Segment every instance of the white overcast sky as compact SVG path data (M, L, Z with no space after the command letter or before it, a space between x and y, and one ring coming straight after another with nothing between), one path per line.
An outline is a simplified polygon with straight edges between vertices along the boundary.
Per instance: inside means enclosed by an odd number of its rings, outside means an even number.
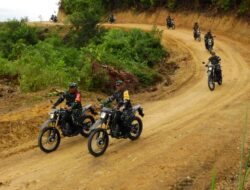
M0 0L0 21L5 21L9 19L13 19L14 18L19 19L23 17L28 17L30 21L40 21L40 17L44 21L45 21L49 20L50 16L56 12L57 15L58 8L58 4L59 0Z

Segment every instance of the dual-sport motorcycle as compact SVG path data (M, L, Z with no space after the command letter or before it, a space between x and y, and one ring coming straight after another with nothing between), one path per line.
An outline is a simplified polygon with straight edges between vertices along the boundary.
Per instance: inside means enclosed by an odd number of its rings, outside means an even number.
M211 38L208 38L205 42L206 49L210 52L213 50L214 43L214 39L210 37Z
M207 72L208 74L208 86L211 91L212 91L215 89L215 85L216 81L219 85L222 85L221 67L220 64L216 65L214 65L210 63L209 63L204 66L208 68ZM220 75L218 72L215 71L220 71ZM205 64L205 62L202 63Z
M49 119L41 126L40 131L38 137L38 144L40 148L43 152L48 153L55 151L58 147L60 143L61 137L61 135L59 131L61 131L63 136L67 137L71 137L76 136L80 134L84 137L88 137L90 134L90 127L95 123L95 119L92 115L95 115L97 114L94 109L91 105L90 105L83 107L82 111L80 114L79 121L75 122L66 122L66 124L62 125L62 123L65 123L64 118L65 115L68 110L64 109L52 109L50 113L49 114ZM73 112L71 115L72 121L74 120L72 116ZM91 115L86 113L89 112L93 114Z
M113 138L119 139L124 138L124 139L128 138L133 141L138 139L140 136L142 132L143 128L143 124L141 119L144 115L143 108L139 105L134 106L132 109L131 115L129 117L130 124L129 125L126 130L125 130L127 134L122 134L121 129L123 126L120 127L117 121L116 120L116 115L119 111L116 109L108 108L107 105L103 104L100 113L100 119L96 121L94 125L91 128L91 133L88 139L88 149L90 153L91 154L96 157L101 156L106 150L109 144L109 135ZM138 112L141 117L137 116ZM121 131L117 131L118 128Z
M108 22L112 24L116 22L116 19L114 15L110 15L108 19Z
M201 33L200 29L198 29L194 31L194 40L199 41L200 43L201 39Z
M174 30L175 28L175 23L174 19L171 19L167 21L167 28L170 29Z
M56 23L57 21L58 23L58 19L56 15L52 15L50 19L51 21Z

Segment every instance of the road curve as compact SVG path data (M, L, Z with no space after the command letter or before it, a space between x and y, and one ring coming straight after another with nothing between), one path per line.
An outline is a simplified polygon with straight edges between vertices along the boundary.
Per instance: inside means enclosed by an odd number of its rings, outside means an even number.
M133 189L200 189L205 189L209 187L212 170L216 168L219 177L225 175L238 164L240 143L243 120L246 105L250 99L250 59L248 51L249 46L218 35L215 41L215 50L222 59L224 82L222 86L216 86L215 92L210 92L207 86L206 68L200 62L206 61L209 55L205 49L203 43L195 42L192 37L192 31L184 29L167 30L162 25L158 28L164 30L162 42L172 40L186 48L192 56L194 68L192 78L172 95L168 95L160 100L147 102L143 104L146 114L144 121L144 130L140 139L134 143L127 140L112 140L107 152L101 158L93 158L87 151L86 141L79 137L68 139L64 139L59 149L51 154L44 154L38 149L32 150L3 159L0 163L0 189L84 189L88 190ZM153 25L116 24L111 27L130 28L138 28L149 31Z

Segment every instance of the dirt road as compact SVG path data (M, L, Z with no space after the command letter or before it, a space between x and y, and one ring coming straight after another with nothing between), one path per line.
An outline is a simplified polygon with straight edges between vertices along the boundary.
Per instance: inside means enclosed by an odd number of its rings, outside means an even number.
M147 189L151 190L158 189L209 189L212 173L216 170L218 182L223 181L227 182L229 177L233 185L221 183L218 189L234 189L232 177L239 163L240 153L241 133L246 107L250 99L250 63L249 46L228 39L218 35L215 42L215 50L221 56L224 79L224 84L216 87L215 92L210 92L207 86L206 68L200 62L207 60L209 55L206 51L203 43L195 42L192 37L192 31L180 29L174 31L159 27L164 30L163 37L163 43L173 40L178 44L186 48L193 57L191 78L178 89L170 94L162 94L166 96L157 101L149 101L143 104L146 115L144 119L144 130L141 138L134 143L127 140L111 140L111 144L104 155L99 158L94 158L88 153L86 144L87 140L80 137L69 139L64 139L59 149L51 154L44 154L38 148L3 159L0 163L0 189L84 189L88 190L131 189ZM116 24L116 27L132 28L136 27L147 30L152 29L151 25Z

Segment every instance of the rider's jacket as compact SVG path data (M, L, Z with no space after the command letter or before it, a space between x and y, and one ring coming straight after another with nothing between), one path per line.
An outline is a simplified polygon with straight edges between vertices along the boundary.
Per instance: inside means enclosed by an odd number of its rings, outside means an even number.
M209 40L207 39L209 38L213 39L213 37L211 33L209 31L205 36L205 40Z
M123 106L126 108L124 109L128 109L132 108L131 102L130 100L129 91L127 90L123 90L125 91L118 91L113 94L113 95L108 98L107 102L109 102L109 103L114 101L115 100L118 106L118 108L122 107Z
M215 55L216 56L211 56L209 59L209 61L212 63L210 64L216 65L220 63L221 59L219 56Z
M77 91L76 93L64 92L55 103L54 106L55 107L59 105L61 103L66 99L66 105L72 108L73 109L80 109L82 108L81 101L81 96L80 92Z
M194 25L193 30L196 31L199 29L199 25Z

